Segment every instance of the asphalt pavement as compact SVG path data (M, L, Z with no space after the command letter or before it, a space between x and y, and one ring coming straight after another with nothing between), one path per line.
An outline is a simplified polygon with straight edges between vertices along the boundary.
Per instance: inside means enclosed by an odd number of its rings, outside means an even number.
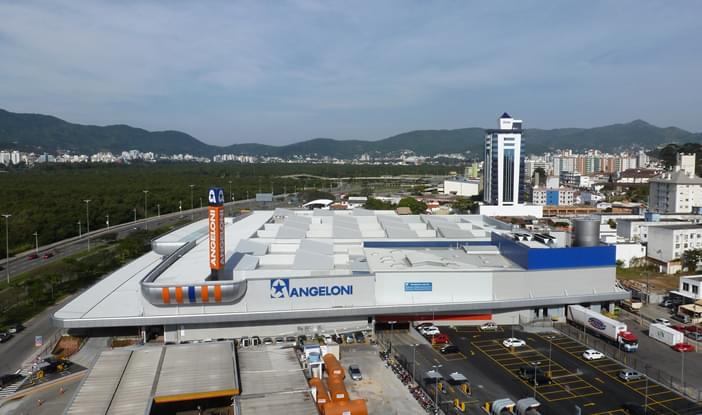
M577 414L576 405L583 415L624 414L622 403L629 402L641 404L648 403L649 408L665 414L697 414L702 408L653 381L640 380L626 383L618 379L617 375L622 365L610 359L588 362L580 356L587 347L560 334L541 334L527 333L515 328L514 335L526 341L526 346L517 348L513 351L502 345L502 340L512 335L511 328L500 327L497 332L485 332L475 327L440 328L442 332L448 334L452 343L458 346L460 354L443 355L425 341L417 341L416 332L396 332L393 336L393 348L403 356L408 362L412 362L412 344L420 344L415 351L416 370L417 378L421 380L421 374L435 366L444 377L456 371L466 376L471 384L471 394L465 398L470 408L475 409L484 402L502 398L518 399L534 396L541 404L540 413L558 415ZM518 377L517 370L522 366L532 367L538 365L545 372L551 369L553 384L535 386ZM462 392L448 387L447 401L460 396Z

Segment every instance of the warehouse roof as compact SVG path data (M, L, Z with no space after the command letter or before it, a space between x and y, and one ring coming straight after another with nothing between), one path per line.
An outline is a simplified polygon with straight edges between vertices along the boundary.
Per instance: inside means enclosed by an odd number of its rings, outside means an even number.
M258 349L242 349L238 350L239 367L242 384L242 393L239 398L243 415L268 415L282 411L287 415L309 415L317 412L316 405L310 394L307 382L293 348L276 346L265 346Z
M181 401L224 396L232 396L239 393L234 354L231 342L209 343L160 346L151 346L135 349L118 349L103 351L83 382L66 412L67 415L79 415L84 414L97 415L148 414L153 402L160 403Z

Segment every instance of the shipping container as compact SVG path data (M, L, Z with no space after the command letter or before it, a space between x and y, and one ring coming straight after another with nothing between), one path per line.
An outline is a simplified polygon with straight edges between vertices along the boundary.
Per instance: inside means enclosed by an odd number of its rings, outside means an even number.
M339 377L343 380L345 377L345 372L343 368L336 357L332 354L325 354L323 357L325 368L329 377L335 376Z
M342 402L334 402L328 403L323 406L323 415L367 415L368 413L366 401L361 399Z
M340 401L344 402L349 400L349 396L344 384L343 379L334 376L327 379L327 388L329 392L330 399L334 402Z
M684 342L684 333L667 326L663 324L654 323L649 326L649 336L669 346L673 346L676 344Z
M329 403L330 399L329 394L327 388L322 380L318 378L314 377L309 380L309 386L312 388L316 388L316 402L319 409L321 410L324 404Z

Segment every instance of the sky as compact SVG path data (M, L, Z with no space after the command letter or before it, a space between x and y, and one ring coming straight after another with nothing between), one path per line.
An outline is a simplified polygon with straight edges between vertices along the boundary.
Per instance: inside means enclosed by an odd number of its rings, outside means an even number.
M659 126L675 126L695 132L702 131L702 115L700 1L585 1L579 0L545 1L327 1L305 0L281 1L91 0L0 0L0 107L9 111L51 114L75 123L103 125L126 124L152 130L182 130L209 144L222 145L251 142L279 145L317 137L375 140L411 130L493 127L503 111L523 120L526 128L589 127L642 119Z

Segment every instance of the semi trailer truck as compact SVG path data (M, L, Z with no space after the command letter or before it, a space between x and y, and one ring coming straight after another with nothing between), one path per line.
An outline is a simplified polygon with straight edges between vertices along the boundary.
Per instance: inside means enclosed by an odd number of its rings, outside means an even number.
M628 330L626 324L611 318L605 316L600 313L579 305L568 305L567 319L578 326L582 327L586 330L608 340L626 352L635 352L638 348L638 340L636 336Z

